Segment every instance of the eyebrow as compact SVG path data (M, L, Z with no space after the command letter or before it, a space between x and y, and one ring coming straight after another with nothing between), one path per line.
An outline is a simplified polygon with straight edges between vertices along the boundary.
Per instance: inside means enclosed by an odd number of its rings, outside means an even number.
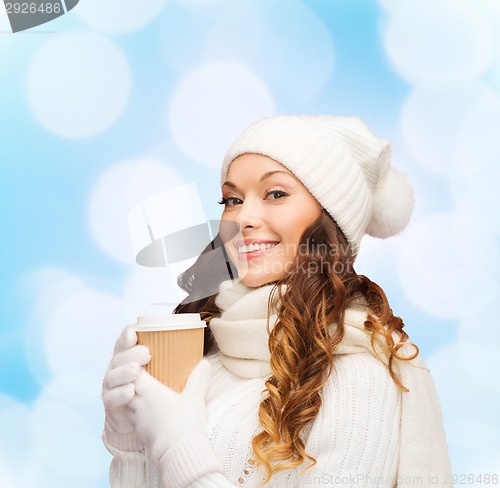
M276 170L274 171L270 171L263 174L259 181L260 182L261 182L268 178L277 173L281 173L289 176L293 178L293 176L291 173L281 170ZM227 182L224 182L223 186L225 185L235 189L237 188L237 185L229 181L225 181Z
M277 173L282 173L287 175L293 178L293 175L290 173L286 171L280 170L276 170L274 171L270 171L266 173L261 177L259 181L261 182L273 175Z

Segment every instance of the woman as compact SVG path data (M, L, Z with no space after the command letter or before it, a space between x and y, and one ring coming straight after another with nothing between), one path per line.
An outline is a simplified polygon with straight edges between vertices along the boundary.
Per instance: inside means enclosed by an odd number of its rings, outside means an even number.
M157 382L141 367L149 362L149 350L136 344L135 332L128 326L119 340L104 382L103 397L106 410L104 441L112 455L111 487L258 487L356 486L367 487L420 486L450 486L451 474L440 411L432 380L414 345L409 342L401 319L394 316L382 288L354 271L353 265L363 234L384 238L400 232L408 223L413 207L413 193L407 181L390 163L390 145L373 134L360 119L352 117L318 116L280 116L264 119L250 126L234 143L223 161L221 182L223 211L219 235L206 251L222 245L224 260L199 260L178 279L189 296L176 308L175 313L198 312L209 322L205 351L207 357L194 369L182 394L177 394ZM234 280L226 280L228 268L236 271Z

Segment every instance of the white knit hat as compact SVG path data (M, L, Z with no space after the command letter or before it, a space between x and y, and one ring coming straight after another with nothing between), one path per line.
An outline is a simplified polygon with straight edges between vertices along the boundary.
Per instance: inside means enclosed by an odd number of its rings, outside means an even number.
M391 165L391 148L390 143L375 136L359 118L348 116L326 116L286 115L265 118L249 126L236 140L225 155L221 171L221 184L225 182L229 166L236 157L245 153L254 153L267 156L282 164L294 174L334 219L346 237L356 254L362 237L366 233L375 237L386 238L398 233L405 228L410 219L414 204L413 191L405 176Z

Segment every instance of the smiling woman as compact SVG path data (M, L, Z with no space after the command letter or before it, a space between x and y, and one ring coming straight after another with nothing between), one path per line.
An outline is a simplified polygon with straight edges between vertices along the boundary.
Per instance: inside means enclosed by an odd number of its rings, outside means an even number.
M174 313L200 313L208 323L205 346L205 359L193 370L184 391L178 395L152 378L141 366L149 362L149 353L138 341L132 328L125 328L104 381L106 420L103 440L113 456L110 479L112 488L175 487L202 488L249 487L297 488L326 483L367 487L423 486L450 487L452 479L440 409L430 374L404 329L403 321L393 314L384 291L367 277L357 274L353 267L363 234L384 238L400 233L407 225L413 209L413 192L406 178L392 166L390 144L374 135L363 122L354 117L324 116L280 116L264 119L250 126L231 146L222 164L221 181L223 212L218 236L177 282L189 294ZM217 245L223 249L217 261L202 258ZM216 285L218 293L207 295L207 280ZM227 269L234 270L234 279L227 280Z
M243 154L235 159L228 172L228 178L222 186L223 197L220 203L225 205L221 220L233 220L242 231L225 245L229 255L236 265L241 282L250 287L254 287L273 282L284 277L287 271L294 263L300 239L305 229L321 215L321 207L319 203L296 177L282 165L266 156L255 154Z

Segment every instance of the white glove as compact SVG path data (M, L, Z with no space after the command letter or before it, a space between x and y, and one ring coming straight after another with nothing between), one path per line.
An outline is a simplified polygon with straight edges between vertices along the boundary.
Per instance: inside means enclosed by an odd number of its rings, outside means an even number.
M105 418L104 439L106 443L117 449L125 451L142 451L144 447L135 434L134 426L127 415L128 405L135 392L134 382L139 376L141 372L141 367L150 361L150 353L147 347L137 344L137 336L133 327L129 325L123 331L116 343L113 356L103 381L102 397L105 409Z
M223 471L221 464L217 459L210 444L206 430L206 417L205 396L210 376L210 363L203 359L193 370L182 393L177 393L165 386L150 375L143 369L135 382L135 395L129 404L129 417L133 422L139 439L151 452L153 460L162 472L163 485L170 488L184 488L192 481L205 474Z

